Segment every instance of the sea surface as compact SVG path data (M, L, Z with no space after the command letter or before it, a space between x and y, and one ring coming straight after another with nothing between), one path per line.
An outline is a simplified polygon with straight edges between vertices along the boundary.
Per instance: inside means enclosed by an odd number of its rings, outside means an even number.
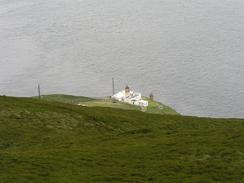
M134 90L142 93L146 96L153 92L156 99L175 108L179 112L186 115L221 117L244 117L244 0L118 0L0 0L0 95L29 96L37 95L37 83L41 85L42 94L61 93L99 97L112 95L112 84L111 77L115 78L116 91L122 90L127 83Z

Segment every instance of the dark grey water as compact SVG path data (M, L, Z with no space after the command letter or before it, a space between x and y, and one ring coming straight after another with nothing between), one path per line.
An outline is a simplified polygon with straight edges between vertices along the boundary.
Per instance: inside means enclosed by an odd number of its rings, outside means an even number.
M122 89L126 83L147 96L152 90L158 100L170 105L183 114L190 115L225 117L244 117L244 0L238 0L119 0L0 0L0 94L23 96L29 96L36 95L36 84L40 83L45 93L63 93L92 96L105 96L111 94L111 78L115 77L117 90Z

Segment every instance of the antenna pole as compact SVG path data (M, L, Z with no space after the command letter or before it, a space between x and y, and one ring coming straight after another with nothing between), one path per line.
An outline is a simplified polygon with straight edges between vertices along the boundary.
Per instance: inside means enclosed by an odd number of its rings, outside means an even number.
M112 78L112 92L113 96L115 93L115 89L114 78Z
M38 96L40 100L41 98L41 91L40 84L38 84Z

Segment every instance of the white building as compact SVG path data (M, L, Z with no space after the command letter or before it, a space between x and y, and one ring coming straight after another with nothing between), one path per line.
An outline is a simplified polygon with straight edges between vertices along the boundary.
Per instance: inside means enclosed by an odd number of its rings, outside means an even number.
M145 107L149 106L148 105L148 101L142 99L142 97L141 93L137 93L132 91L131 92L128 86L127 87L126 85L125 90L121 91L111 97L114 99L122 102L128 103L134 105Z

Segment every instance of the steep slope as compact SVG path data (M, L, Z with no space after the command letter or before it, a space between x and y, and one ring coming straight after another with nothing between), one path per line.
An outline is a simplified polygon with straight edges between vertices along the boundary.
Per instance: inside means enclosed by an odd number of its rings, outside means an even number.
M115 182L129 182L133 183L152 182L227 182L240 183L244 181L243 177L244 171L243 163L244 159L244 120L236 119L218 119L189 117L173 115L163 115L149 114L136 111L107 108L92 108L25 98L18 98L0 97L0 182L15 183L21 182L25 183L40 182L64 182L81 183L98 182L102 183Z

